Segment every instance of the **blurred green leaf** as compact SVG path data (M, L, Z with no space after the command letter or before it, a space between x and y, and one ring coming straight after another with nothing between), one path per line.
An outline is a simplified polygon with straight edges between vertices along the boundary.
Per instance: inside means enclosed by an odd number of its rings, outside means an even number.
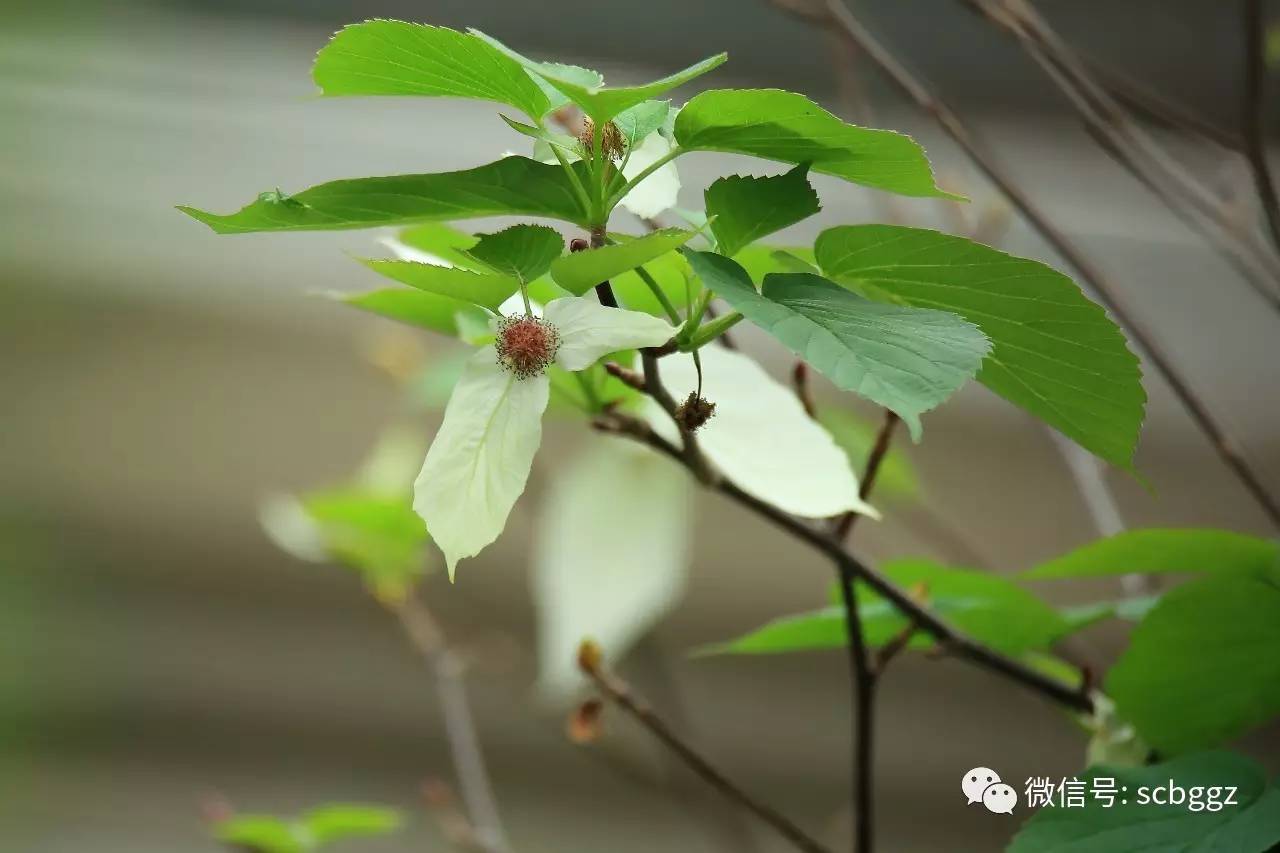
M687 263L679 253L670 252L643 264L643 268L654 280L660 289L675 306L684 306L686 302L686 290L685 275L689 268ZM631 310L643 311L656 316L667 317L664 309L647 285L640 277L636 269L615 275L610 281L615 294L621 305ZM701 290L695 285L694 297Z
M359 293L329 293L323 295L354 307L410 325L450 335L459 334L459 318L470 318L483 323L487 322L485 312L470 303L436 294L402 288L386 288Z
M685 250L685 256L704 284L746 317L841 388L855 392L899 414L917 441L922 430L919 416L943 402L978 371L990 346L980 329L950 312L883 305L859 296L822 277L801 273L768 274L759 293L744 268L725 256Z
M394 832L402 826L403 818L397 810L383 807L354 804L332 804L315 809L302 816L300 822L307 830L318 846L343 838L379 836Z
M509 275L477 273L464 269L405 260L362 259L362 263L374 272L427 293L480 306L496 311L503 302L519 289L519 281Z
M734 255L734 260L747 271L752 281L757 284L761 283L767 274L780 272L795 272L794 259L798 258L808 264L816 265L812 248L800 247L778 247L759 244L753 244L744 248Z
M1092 542L1081 548L1032 568L1020 576L1027 580L1107 576L1140 573L1146 574L1176 572L1251 572L1264 571L1280 563L1280 546L1275 541L1221 530L1188 528L1184 529L1144 529L1128 531Z
M583 112L599 125L612 119L620 113L645 101L653 99L714 69L727 60L727 53L713 56L677 73L645 85L626 87L605 87L599 75L590 77L582 73L585 69L535 61L521 55L495 39L476 30L470 30L473 34L520 63L531 73L541 78L582 108Z
M478 266L477 262L465 252L477 243L476 237L442 222L429 222L402 229L396 235L396 241L406 247L425 254L443 265L455 266L479 272L484 270ZM424 261L429 258L415 258Z
M1075 605L1061 608L1059 612L1069 625L1069 633L1073 633L1106 619L1115 618L1138 622L1159 602L1160 595L1150 595L1118 600L1096 602L1082 605Z
M734 175L720 178L707 188L704 195L707 216L714 217L711 228L717 240L719 253L731 257L751 243L819 212L820 204L817 194L807 179L808 164L800 164L783 175L764 177Z
M1067 627L1061 616L1039 598L1005 578L982 572L950 568L921 560L896 560L880 567L883 574L902 587L923 589L930 609L967 634L1007 654L1016 655L1049 647ZM724 644L706 649L708 653L765 654L845 647L846 637L843 606L830 606L820 610L774 620L758 630ZM859 611L868 645L882 646L906 630L909 623L890 602L863 588L859 588ZM923 632L915 632L908 647L918 649L933 646L933 640Z
M548 272L553 261L563 254L565 246L562 236L554 229L544 226L521 224L490 234L479 235L476 243L465 251L469 257L497 273L514 278L525 283L531 282Z
M575 295L580 296L598 284L662 256L687 242L696 232L668 227L625 242L561 256L551 264L551 274L557 283Z
M1168 591L1133 632L1130 646L1106 676L1106 693L1114 699L1120 714L1134 723L1145 740L1166 755L1221 744L1280 714L1280 571L1204 576Z
M878 428L847 411L822 405L818 410L818 420L845 452L861 480L864 467L875 442ZM882 461L876 482L876 500L885 499L915 500L919 495L920 491L918 475L908 455L900 446L891 446Z
M1123 334L1098 305L1090 301L1071 279L1047 265L1009 255L969 240L924 229L887 225L840 226L822 232L814 247L822 272L866 297L886 302L953 312L981 327L993 345L977 379L1110 463L1129 469L1143 418L1146 399L1137 358L1129 351Z
M369 585L381 594L396 597L402 596L424 571L426 562L426 546L430 539L421 518L413 511L408 495L395 497L353 489L312 493L301 497L302 507L317 524L326 546L332 556L360 573Z
M376 95L444 96L487 100L512 105L536 120L547 110L548 99L519 64L476 36L441 27L390 20L371 20L343 27L317 55L313 69L314 80L325 96Z
M576 664L576 651L583 638L593 638L610 660L618 660L681 598L688 568L692 504L690 479L675 465L621 439L599 437L558 470L535 525L532 584L538 613L539 685L545 695L564 699L584 681Z
M221 234L273 231L336 230L406 224L414 221L508 215L528 215L562 220L585 226L589 223L564 169L516 155L486 165L458 172L347 179L317 185L292 196L267 192L237 212L221 215L181 205L179 209ZM570 168L583 170L582 163Z
M247 815L234 817L218 822L214 828L214 838L226 844L246 848L254 853L306 853L313 848L304 836L300 835L296 826L280 819L268 816Z
M1222 752L1205 752L1146 767L1095 767L1083 775L1087 787L1094 790L1093 779L1113 779L1117 796L1109 806L1104 798L1088 797L1083 807L1043 807L1026 821L1006 851L1016 853L1200 853L1261 853L1280 841L1280 788L1268 787L1263 769L1243 756ZM1149 800L1157 789L1168 799L1172 784L1182 790L1183 803L1160 805ZM1229 788L1235 795L1233 805L1223 805ZM1138 794L1145 789L1147 802Z
M810 163L813 171L832 175L859 184L911 196L959 198L936 187L930 164L922 148L908 136L890 131L865 128L845 123L804 96L776 89L744 89L740 90L709 90L696 95L681 109L674 126L675 139L685 150L705 150L744 154L792 164Z

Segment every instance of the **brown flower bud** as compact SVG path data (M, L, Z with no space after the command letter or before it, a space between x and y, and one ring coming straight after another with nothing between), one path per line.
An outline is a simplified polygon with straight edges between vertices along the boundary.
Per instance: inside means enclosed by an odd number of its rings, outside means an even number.
M603 659L603 653L601 648L594 640L584 639L580 644L577 659L579 668L586 674L590 675L596 672L602 663Z
M708 401L700 396L695 392L690 392L687 398L676 409L674 415L675 420L687 431L694 432L705 424L715 413L716 404Z
M602 718L604 707L602 701L594 698L585 701L571 713L566 723L566 735L572 743L582 745L590 743L598 739L602 732Z
M621 132L614 122L609 121L604 126L601 132L601 150L606 158L612 160L621 158L625 152L626 144ZM591 118L584 117L583 126L578 137L580 143L589 157L594 150L594 139L595 125Z

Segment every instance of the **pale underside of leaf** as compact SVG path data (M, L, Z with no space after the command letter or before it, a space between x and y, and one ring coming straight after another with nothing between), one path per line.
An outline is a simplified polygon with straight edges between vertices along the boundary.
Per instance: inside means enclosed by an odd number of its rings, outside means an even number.
M429 532L444 553L451 580L459 560L477 554L501 534L511 509L525 487L541 437L541 418L549 400L549 382L545 375L520 379L500 366L493 346L482 347L469 361L450 398L441 427L434 438L415 484L414 510L426 521Z
M622 350L662 345L675 334L675 329L665 321L646 313L602 306L595 298L577 297L566 297L550 302L544 309L544 318L556 328L562 339L555 359L561 367L571 371L583 370L605 355Z

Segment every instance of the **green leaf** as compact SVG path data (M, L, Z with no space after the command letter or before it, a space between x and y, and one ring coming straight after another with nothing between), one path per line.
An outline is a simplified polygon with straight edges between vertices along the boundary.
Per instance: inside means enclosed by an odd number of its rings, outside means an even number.
M473 316L483 321L485 316L483 311L466 302L435 294L400 288L388 288L352 294L330 293L325 295L351 306L414 326L451 335L459 333L459 316Z
M1066 628L1062 618L1039 598L1005 578L982 572L950 568L922 560L897 560L881 566L882 574L902 587L921 586L927 597L927 606L962 631L1004 653L1014 655L1048 647ZM841 648L847 644L843 606L830 606L813 612L785 617L744 636L708 650L715 653L762 654ZM858 602L863 629L869 646L883 646L907 629L908 622L891 602L860 588ZM917 632L910 641L910 648L929 648L934 641L922 632Z
M429 222L399 230L393 242L426 255L441 265L462 267L476 271L482 271L466 251L476 244L478 238L441 222Z
M1102 458L1126 469L1131 467L1146 402L1138 360L1128 349L1122 332L1068 277L1039 262L1013 257L973 241L928 230L887 225L841 226L821 233L814 248L823 273L870 298L954 312L979 326L994 346L977 378L987 387L1046 422Z
M563 220L585 226L588 220L563 169L522 157L513 156L473 169L445 173L348 179L324 183L288 197L277 192L266 193L236 213L221 215L183 206L179 209L221 234L269 231L334 230L405 224L420 220L469 218L504 215L529 215Z
M818 271L812 248L798 247L779 247L757 244L747 246L734 256L734 260L748 272L752 281L759 284L767 274L779 272ZM797 261L811 265L810 270L800 270L795 268Z
M660 129L666 121L670 110L670 102L663 100L647 100L620 113L613 120L626 142L628 149L632 149L652 133Z
M1095 767L1083 775L1087 791L1097 792L1096 779L1114 780L1115 801L1086 796L1084 807L1044 806L1023 824L1006 853L1185 853L1262 853L1280 840L1280 788L1268 787L1263 769L1245 757L1225 752L1205 752L1146 767ZM1181 804L1158 804L1152 801L1156 791L1162 799L1169 800L1174 786L1180 791ZM1230 790L1234 804L1224 804Z
M1059 612L1069 625L1067 633L1073 633L1107 619L1116 618L1134 622L1140 621L1153 609L1160 599L1160 595L1148 595L1118 600L1095 602L1082 605L1075 605L1061 608Z
M820 212L820 203L816 192L807 180L808 164L801 164L784 174L770 177L732 176L721 178L708 187L704 195L707 216L714 217L711 228L718 242L718 251L729 258L756 240Z
M557 283L575 295L581 295L593 287L617 275L647 263L682 245L694 236L694 231L672 228L667 228L624 242L562 256L551 264L551 274Z
M860 184L911 196L959 198L938 188L923 149L907 136L889 131L865 128L845 123L802 95L774 89L710 90L693 97L680 111L673 130L677 143L686 150L709 150L745 154L793 164L810 163L813 170Z
M401 260L362 259L362 263L375 272L428 293L481 306L496 311L501 304L519 289L519 281L508 275L484 274L458 268Z
M1133 632L1130 646L1107 675L1106 691L1115 701L1121 715L1135 725L1145 740L1166 755L1219 744L1238 736L1280 713L1280 596L1280 572L1254 574L1215 575L1188 582L1168 592Z
M819 276L801 273L767 275L759 294L744 269L731 260L712 253L684 252L702 282L750 320L841 387L860 394L900 415L917 441L922 430L919 415L943 402L979 369L990 345L985 337L975 326L948 312L885 305L867 300Z
M476 36L441 27L378 19L344 27L317 53L312 76L325 96L374 95L442 96L489 100L514 106L536 120L542 116L548 107L547 97L519 64Z
M407 496L395 497L359 489L312 493L302 497L301 503L304 510L317 525L326 550L335 558L360 573L369 585L382 595L401 597L423 573L429 536L423 522L413 511Z
M672 251L642 265L672 303L678 306L685 305L685 275L690 268L681 254ZM665 317L665 310L635 270L617 274L611 278L611 285L620 304L627 308Z
M549 227L524 224L513 226L493 234L479 235L478 241L465 252L469 257L495 272L528 283L547 273L553 261L564 253L564 240L558 232Z
M609 88L603 85L603 80L596 75L596 80L579 73L585 69L576 69L571 72L564 66L534 61L522 56L491 37L476 30L469 30L476 36L504 53L573 101L597 124L603 124L629 108L648 100L653 99L714 69L727 60L727 54L722 53L704 60L677 73L645 85Z
M1023 573L1022 578L1029 580L1179 572L1259 572L1280 564L1280 544L1274 541L1223 530L1189 528L1185 529L1144 529L1128 531L1096 541L1065 555L1043 563Z
M304 826L316 843L321 845L340 839L352 837L366 837L386 835L400 828L404 820L397 810L381 807L353 804L332 804L315 809L302 816L300 823Z
M300 835L296 827L275 817L256 815L243 815L234 817L218 822L214 828L214 837L220 842L257 853L305 853L312 848Z
M846 411L829 406L820 406L818 414L818 420L847 455L851 464L861 477L863 472L859 470L865 465L876 438L878 428ZM882 498L909 500L918 497L920 490L918 475L907 454L898 446L891 446L882 461L876 481L876 495L878 500Z
M692 517L691 478L667 460L657 460L645 449L615 438L597 438L557 470L535 526L532 585L538 612L539 688L551 698L567 698L582 685L583 677L576 663L576 651L583 638L592 638L611 660L618 660L678 602L683 593L688 567Z

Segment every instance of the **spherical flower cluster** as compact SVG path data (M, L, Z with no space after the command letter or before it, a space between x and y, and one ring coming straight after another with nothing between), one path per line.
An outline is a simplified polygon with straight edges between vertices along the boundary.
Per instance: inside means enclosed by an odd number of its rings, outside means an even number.
M561 345L561 337L555 326L543 319L525 315L514 315L501 318L497 325L496 351L499 363L518 378L523 379L542 374L554 359Z

